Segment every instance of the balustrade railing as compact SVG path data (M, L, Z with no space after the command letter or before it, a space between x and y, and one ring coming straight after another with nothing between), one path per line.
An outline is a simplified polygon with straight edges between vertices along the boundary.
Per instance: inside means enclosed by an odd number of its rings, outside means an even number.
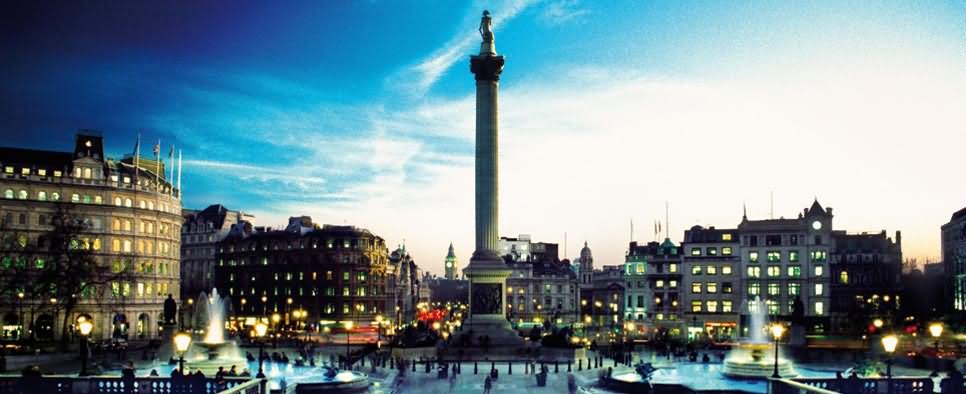
M927 377L894 377L890 378L845 378L841 379L831 378L810 378L776 379L770 380L769 389L769 394L816 393L876 394L884 393L897 394L928 393L933 392L933 381Z
M132 381L119 377L97 376L83 377L56 375L47 375L38 377L0 376L0 394L61 393L65 394L78 393L101 394L254 394L267 393L264 379L254 379L234 377L228 377L218 380L206 377L202 380L188 378L174 379L167 377L135 377Z

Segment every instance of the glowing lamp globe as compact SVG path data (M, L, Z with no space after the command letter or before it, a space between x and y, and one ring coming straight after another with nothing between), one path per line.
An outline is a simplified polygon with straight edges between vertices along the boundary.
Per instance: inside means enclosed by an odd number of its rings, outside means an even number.
M898 337L894 335L888 335L883 337L881 341L884 348L886 352L893 353L897 347L898 341Z
M873 321L873 325L877 328L881 328L882 327L884 323L882 319L878 319L878 318Z
M785 329L781 324L773 324L770 329L771 333L776 340L780 338L781 338L782 335Z
M86 336L92 331L93 326L92 322L88 321L85 319L79 323L79 328L81 335Z
M191 336L186 333L178 333L174 338L175 346L178 352L182 352L183 353L187 351L189 347L191 340Z
M268 327L265 323L261 322L260 322L255 325L255 332L257 337L263 337L266 335Z
M940 323L934 323L929 326L929 330L932 336L937 338L941 336L943 331L943 325Z
M344 323L346 330L352 330L353 326L354 326L354 322L352 321L347 321Z

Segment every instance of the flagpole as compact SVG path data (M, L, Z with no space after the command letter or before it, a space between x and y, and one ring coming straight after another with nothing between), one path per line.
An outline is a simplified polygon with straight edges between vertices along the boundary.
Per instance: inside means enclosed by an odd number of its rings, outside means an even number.
M138 183L139 163L140 149L141 135L142 134L138 133L134 156L134 175L135 185L139 184Z
M181 187L182 167L182 155L183 151L179 149L178 156L178 165L177 182L178 198L181 199L182 195Z
M161 163L160 154L161 144L161 140L159 139L154 151L156 158L156 164L155 171L156 180L155 184L156 190L160 190L160 177L159 175Z

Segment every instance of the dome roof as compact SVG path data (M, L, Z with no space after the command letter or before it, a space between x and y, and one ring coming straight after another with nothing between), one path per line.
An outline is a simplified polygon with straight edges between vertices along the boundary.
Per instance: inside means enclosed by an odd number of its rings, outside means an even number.
M587 242L585 240L584 246L581 250L580 253L580 257L581 259L585 259L592 258L592 254L591 250L588 246Z

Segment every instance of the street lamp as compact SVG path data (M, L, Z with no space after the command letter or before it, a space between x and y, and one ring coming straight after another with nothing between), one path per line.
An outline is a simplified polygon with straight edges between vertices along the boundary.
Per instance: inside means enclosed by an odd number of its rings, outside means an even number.
M381 315L377 315L376 317L377 327L377 338L380 342L382 338L382 330L384 319L385 318Z
M779 341L784 331L784 326L779 323L776 323L771 326L771 333L773 336L775 341L775 345L774 368L772 378L776 379L781 378L778 367L779 355Z
M939 369L940 357L939 351L940 341L940 337L942 334L944 328L942 324L937 322L930 325L929 328L930 333L935 339L935 366L934 373L938 373Z
M263 322L259 321L255 326L255 333L259 340L259 369L256 378L265 378L263 367L264 340L263 339L266 334L268 326Z
M887 368L888 389L887 392L891 394L892 392L892 376L891 369L893 361L893 354L896 349L898 342L898 338L895 334L891 334L886 336L881 339L882 344L885 350L889 355L888 359L886 360Z
M272 318L273 326L273 348L277 348L278 331L278 326L281 319L281 317L278 313L274 313L271 317Z
M877 318L873 320L873 326L878 329L882 327L884 323L882 319L878 318Z
M350 333L353 327L353 321L349 320L344 323L346 331L346 366L348 370L350 367L349 361L350 349Z
M186 374L185 373L184 368L184 356L188 349L191 341L191 335L183 332L176 335L174 339L176 349L179 353L179 370L182 375Z
M88 336L91 332L93 327L93 323L82 316L78 320L80 333L82 337L80 347L82 366L81 371L79 376L88 376L89 374L87 368L89 353L89 345Z

